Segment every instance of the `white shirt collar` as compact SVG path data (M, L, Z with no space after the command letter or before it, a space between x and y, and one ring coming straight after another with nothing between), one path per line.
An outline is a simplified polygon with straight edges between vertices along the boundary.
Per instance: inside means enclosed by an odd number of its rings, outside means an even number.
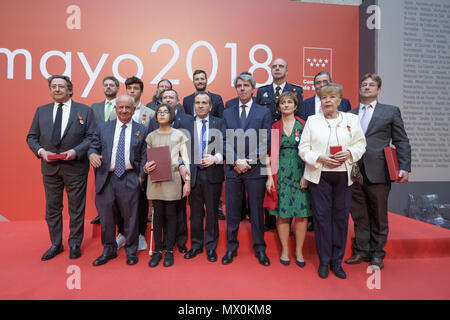
M69 108L71 107L71 103L72 103L71 99L67 100L67 101L62 103L63 105L63 107L67 107ZM54 103L54 107L57 107L60 103L61 102L56 102L56 100Z
M251 105L252 107L253 100L251 97L250 101L245 104L247 107L247 109L250 109ZM243 104L240 100L239 98L239 105L240 109Z
M374 110L377 104L377 100L375 100L368 104L369 105L370 105ZM360 103L360 109L365 106L364 104Z
M278 85L274 83L273 84L273 89L275 93L276 91L276 87L280 86L279 87L281 88L280 93L280 95L283 91L286 84L286 82L282 83L284 84Z
M105 100L105 106L109 100L110 101L112 106L115 106L117 98L115 98L110 100L106 99Z
M206 120L208 123L209 119L209 114L206 118L202 119L200 117L196 116L196 120L201 123L203 121L201 120Z

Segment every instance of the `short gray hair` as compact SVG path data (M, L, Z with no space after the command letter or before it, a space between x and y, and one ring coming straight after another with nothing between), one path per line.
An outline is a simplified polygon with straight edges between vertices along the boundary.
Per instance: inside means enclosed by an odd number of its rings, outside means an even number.
M237 83L237 82L239 79L243 81L249 81L254 89L256 86L256 81L252 75L251 73L247 72L242 72L242 73L238 75L235 79L233 83L234 87L236 87Z

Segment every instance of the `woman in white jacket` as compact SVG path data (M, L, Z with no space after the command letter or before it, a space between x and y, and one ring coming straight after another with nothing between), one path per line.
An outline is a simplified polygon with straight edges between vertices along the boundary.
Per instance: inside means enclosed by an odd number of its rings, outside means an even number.
M364 155L366 144L365 137L360 125L358 116L350 113L342 113L337 110L342 98L342 87L338 84L331 83L320 89L319 94L322 112L309 117L306 123L299 146L299 155L305 162L304 178L309 182L311 200L314 217L314 226L316 245L320 262L318 273L321 278L327 278L329 265L337 277L345 279L346 275L341 265L345 251L347 236L349 211L351 200L351 186L353 182L351 178L352 163L356 162Z

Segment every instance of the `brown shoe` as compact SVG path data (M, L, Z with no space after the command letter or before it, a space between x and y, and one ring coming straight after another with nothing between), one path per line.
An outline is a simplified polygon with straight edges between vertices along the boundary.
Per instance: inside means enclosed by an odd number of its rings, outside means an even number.
M370 260L369 258L361 256L362 255L355 254L348 259L344 261L347 264L360 264L362 262L369 262Z
M370 264L375 266L379 267L380 270L384 268L384 266L383 259L381 258L373 257L371 260Z

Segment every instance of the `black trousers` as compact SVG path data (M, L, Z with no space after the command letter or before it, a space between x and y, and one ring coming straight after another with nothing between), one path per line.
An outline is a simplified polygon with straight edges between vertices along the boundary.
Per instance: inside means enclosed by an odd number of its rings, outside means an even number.
M87 179L87 174L83 176L67 174L64 170L60 170L54 175L43 175L43 182L45 191L46 203L46 214L45 218L47 223L52 244L58 246L62 244L63 224L62 214L63 206L63 192L65 187L68 200L68 209L70 220L69 226L70 232L68 240L69 246L77 245L81 245L84 234L84 225Z
M176 222L176 244L180 247L185 247L188 238L187 219L186 204L187 206L187 197L184 197L177 201L176 202L176 209L177 213ZM182 186L184 186L184 183L182 179Z
M139 234L145 235L146 230L147 226L147 222L149 207L149 202L147 198L146 192L147 188L147 175L139 191L138 216L138 224ZM117 216L117 221L118 233L124 234L124 223L123 219L119 213Z
M318 184L310 183L310 194L314 218L314 227L316 247L321 265L325 265L332 264L337 266L341 265L344 256L348 230L348 219L352 192L351 187L347 186L348 182L347 172L330 172L322 171L320 180Z
M388 198L391 187L391 183L370 183L362 169L364 184L361 186L357 184L353 184L352 189L353 192L350 211L354 222L355 238L352 244L352 249L354 254L358 254L364 257L372 258L370 257L384 258L385 254L384 248L386 244L389 230L388 225Z
M203 246L203 238L205 242L205 250L215 250L217 246L219 237L218 214L218 206L221 194L222 183L210 183L207 177L206 170L201 170L197 170L196 185L192 189L189 197L190 211L191 249L201 249ZM205 225L203 228L205 213L205 206L206 208L206 214Z
M177 204L178 200L174 201L152 200L153 205L154 209L153 220L153 226L155 245L155 252L163 251L164 249L168 251L172 251L175 243L177 222Z
M139 190L139 183L134 187L127 185L127 175L134 175L136 180L139 179L134 171L127 171L119 179L113 172L109 174L106 183L101 192L96 194L95 203L100 217L102 245L104 246L103 255L108 256L115 254L117 250L117 244L115 240L116 230L116 219L115 214L119 214L124 222L124 235L126 239L125 248L127 255L135 255L138 247L138 212Z

